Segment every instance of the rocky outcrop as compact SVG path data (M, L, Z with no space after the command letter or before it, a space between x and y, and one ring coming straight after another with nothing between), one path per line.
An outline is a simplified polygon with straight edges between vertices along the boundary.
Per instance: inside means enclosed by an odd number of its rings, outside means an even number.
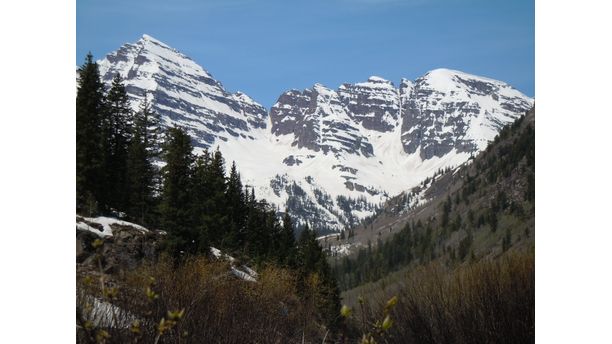
M112 235L102 235L105 226L95 219L84 218L77 215L76 246L76 262L79 270L97 271L101 268L103 273L111 274L124 270L130 270L135 268L145 261L154 261L160 253L160 244L164 237L164 232L147 230L143 231L141 226L135 225L125 222L120 222L108 224L112 231ZM97 229L101 233L95 233ZM84 224L91 228L86 228Z
M398 90L394 87L393 83L380 77L372 76L366 82L353 84L345 83L339 87L338 92L340 99L351 119L357 123L361 124L364 128L381 132L391 131L397 126L400 120Z
M303 147L317 152L337 154L353 154L367 156L373 156L373 147L366 137L361 133L358 126L351 118L336 92L316 83L312 88L303 91L293 90L284 93L273 106L270 111L271 127L272 134L277 136L284 135L295 135L291 146Z

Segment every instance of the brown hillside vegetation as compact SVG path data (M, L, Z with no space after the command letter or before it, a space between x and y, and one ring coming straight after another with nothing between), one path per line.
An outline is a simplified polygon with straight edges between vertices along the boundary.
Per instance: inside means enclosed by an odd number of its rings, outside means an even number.
M156 263L147 264L135 270L126 273L125 277L110 280L87 277L79 278L77 292L77 342L82 343L300 343L320 342L327 332L316 306L325 290L316 274L308 278L308 285L301 291L295 273L288 269L269 266L260 271L257 282L242 281L229 273L227 263L213 262L204 257L194 257L179 265L174 264L171 260L163 259Z
M380 283L367 285L352 291L347 296L354 299L356 294L366 296L362 298L363 305L359 306L359 301L355 301L357 312L354 318L355 322L375 323L385 307L388 299L395 295L399 301L390 314L393 324L386 332L374 337L378 342L397 343L533 343L535 339L535 278L534 255L529 253L510 253L501 259L495 260L485 260L452 270L438 262L432 263L415 269L404 276L395 288L382 289Z

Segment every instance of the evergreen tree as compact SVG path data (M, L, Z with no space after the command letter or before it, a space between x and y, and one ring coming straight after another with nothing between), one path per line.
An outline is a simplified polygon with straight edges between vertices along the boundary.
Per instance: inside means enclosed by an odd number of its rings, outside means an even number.
M285 209L285 213L283 217L282 225L278 241L279 241L278 248L278 254L280 257L281 262L289 266L293 266L295 263L295 241L293 221L292 221L287 208Z
M204 179L207 192L207 196L204 203L203 225L208 234L208 237L213 244L224 248L225 231L227 230L228 216L226 197L226 186L224 160L220 151L218 149L211 155L210 162L207 166L206 174Z
M252 202L248 202L248 211L246 236L245 237L246 251L255 259L260 262L266 259L271 254L271 242L273 239L273 233L278 230L277 226L276 215L273 211L268 210L268 204L264 201L254 201L254 194L251 195Z
M129 185L128 202L126 209L129 218L142 224L152 224L155 216L156 197L159 193L159 173L154 165L154 161L159 158L159 132L161 131L157 114L151 110L146 93L144 99L140 106L139 111L134 115L132 131L128 151L126 167L127 171L127 181Z
M314 300L322 320L329 327L333 330L339 325L338 313L340 309L340 301L339 290L328 263L326 257L316 239L316 233L306 225L300 235L297 246L298 254L298 271L301 277L298 286L302 291L302 295L309 295L313 293Z
M316 270L317 262L322 258L323 254L316 240L316 235L315 231L309 228L307 223L300 235L297 245L298 253L299 265L304 275L310 272L314 272Z
M260 245L263 257L269 259L275 259L278 261L282 261L283 257L279 255L278 249L282 240L282 226L279 222L275 209L270 205L264 202L263 201L264 206L263 210L264 218L264 225L262 231L262 236L260 240Z
M210 155L206 149L203 154L196 158L193 173L191 199L192 203L191 205L192 219L194 228L197 232L198 251L201 253L207 252L210 244L209 234L206 228L205 223L206 206L208 195L207 176L210 163Z
M182 129L175 127L169 130L167 139L163 147L163 157L166 164L162 169L163 187L160 209L160 213L163 227L170 234L170 249L175 253L182 251L189 253L196 253L198 234L193 225L191 209L192 203L191 197L192 193L192 179L194 159L192 152L191 138Z
M447 227L449 223L450 219L450 213L452 209L452 202L450 196L451 195L448 195L446 200L443 204L443 210L441 222L441 226L443 227Z
M229 176L227 180L226 197L228 223L227 233L225 233L225 240L232 248L242 247L244 241L246 221L246 209L245 198L243 192L243 187L240 179L240 175L237 170L235 163L233 161Z
M106 98L106 114L103 123L103 146L105 181L104 196L106 204L115 209L126 210L129 198L129 187L127 170L127 166L129 147L132 136L132 130L133 120L128 97L120 76L118 73L113 80L112 85Z
M85 62L79 69L79 77L76 101L76 184L77 210L87 212L90 216L98 211L96 204L100 201L103 185L103 170L102 139L101 134L104 104L103 85L100 80L100 76L97 63L93 62L93 57L90 52L86 58Z
M257 209L257 203L255 197L254 189L251 188L251 190L249 193L249 189L246 189L245 199L246 203L246 226L244 240L243 250L247 253L254 253L257 249L257 245L259 230L258 231L260 221L259 218L259 213Z
M159 114L152 109L152 106L149 100L149 92L145 91L143 95L143 99L140 105L139 111L135 114L134 122L135 126L141 127L143 136L142 139L150 155L154 159L159 159L161 154L164 142L163 132L161 126L161 120Z
M497 230L498 224L498 216L496 212L491 209L489 211L489 223L491 227L491 231L494 232Z

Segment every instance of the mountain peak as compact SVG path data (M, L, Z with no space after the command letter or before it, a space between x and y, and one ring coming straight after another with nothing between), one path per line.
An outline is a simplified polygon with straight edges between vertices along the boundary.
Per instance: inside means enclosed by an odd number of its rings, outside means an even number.
M114 75L119 74L124 78L124 83L134 111L138 108L144 92L148 92L154 97L153 110L159 113L165 123L170 126L175 125L190 128L194 134L194 144L201 148L212 146L215 140L227 140L234 137L248 137L252 128L266 128L267 110L243 93L233 94L224 89L223 85L193 60L171 47L147 34L143 34L137 42L125 44L116 51L110 53L98 64L103 81L110 84Z
M458 74L459 73L464 74L463 72L456 70L445 68L438 68L431 70L425 74L444 75Z
M370 76L367 80L368 82L377 83L389 83L391 82L381 77L377 76Z
M392 82L383 78L376 76L370 76L367 80L366 82L362 82L354 84L354 86L361 87L379 89L394 89L394 86ZM349 88L352 87L350 84L345 84L344 86Z
M168 46L168 45L153 37L147 34L143 34L141 38L141 41L147 41L157 43L161 45Z
M331 89L320 83L315 83L311 89L322 95L328 95L328 96L335 92Z
M469 80L475 80L492 84L501 85L507 85L504 82L486 77L471 74L457 70L450 69L444 68L438 68L428 72L419 79L427 79L430 84L438 82L439 83L447 82L455 83L458 79Z

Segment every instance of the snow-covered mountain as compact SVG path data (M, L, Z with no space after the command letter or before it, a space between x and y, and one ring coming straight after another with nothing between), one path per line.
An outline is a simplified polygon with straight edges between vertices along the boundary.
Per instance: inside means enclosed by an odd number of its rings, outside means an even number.
M146 91L152 100L153 108L159 113L167 126L178 125L186 129L194 139L194 143L200 147L209 147L217 140L226 140L237 137L251 139L250 134L253 129L265 128L267 123L267 113L266 109L241 92L230 93L225 90L220 82L214 79L210 74L188 57L148 35L144 36L134 44L126 44L116 51L109 54L102 60L98 62L101 76L105 82L110 84L114 76L118 73L125 79L126 89L131 99L133 107L137 109Z
M255 188L257 197L266 199L283 210L286 206L301 224L307 222L319 229L339 230L354 224L375 212L375 208L390 197L413 187L439 169L464 163L470 156L486 147L503 125L509 123L533 106L534 101L503 82L446 69L433 70L414 81L402 79L398 87L383 78L373 76L361 83L342 85L336 90L317 84L308 89L287 91L280 96L269 112L243 93L230 93L205 70L188 57L145 34L138 42L125 45L99 62L101 74L108 85L117 72L125 79L126 89L137 109L145 91L149 92L155 110L161 114L164 124L182 126L193 137L197 151L209 147L218 147L228 161L236 161L244 182Z
M422 158L442 157L454 150L459 153L481 151L505 124L512 122L516 117L532 107L533 101L506 83L447 69L436 69L425 74L414 82L402 80L401 90L403 119L402 128L402 144L406 153L412 154L418 151Z

